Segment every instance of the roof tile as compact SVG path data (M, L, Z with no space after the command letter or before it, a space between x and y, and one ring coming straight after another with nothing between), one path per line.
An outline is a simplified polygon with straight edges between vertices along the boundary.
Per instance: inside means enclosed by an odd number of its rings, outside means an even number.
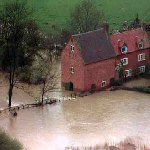
M100 29L98 30L92 31L85 33L74 35L73 36L73 37L75 40L80 49L81 54L84 60L85 64L88 64L96 62L107 59L117 56L116 55L115 51L110 41L109 37L106 32L102 29Z

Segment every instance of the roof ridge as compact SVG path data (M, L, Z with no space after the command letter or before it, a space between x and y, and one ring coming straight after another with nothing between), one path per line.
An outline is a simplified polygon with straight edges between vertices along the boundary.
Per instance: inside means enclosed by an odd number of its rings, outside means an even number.
M101 28L99 29L90 31L82 33L80 33L72 35L73 37L76 36L83 35L95 32L99 31L103 31L103 28Z
M137 28L125 31L117 33L113 33L112 35L123 34L129 34L127 33L132 32L140 30L145 31L140 27L138 28Z

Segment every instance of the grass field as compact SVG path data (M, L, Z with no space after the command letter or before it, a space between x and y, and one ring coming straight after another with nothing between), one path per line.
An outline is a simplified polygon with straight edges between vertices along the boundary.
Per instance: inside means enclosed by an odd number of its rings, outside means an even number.
M150 21L150 0L92 0L94 1L98 9L102 10L104 12L106 20L110 23L111 29L118 29L124 20L130 21L134 18L138 12L140 18L145 21ZM56 24L62 27L62 28L66 26L68 20L71 12L77 4L81 2L83 0L28 0L28 4L30 8L33 8L34 12L32 17L37 21L39 25L46 33L52 24ZM0 0L1 4L7 0Z

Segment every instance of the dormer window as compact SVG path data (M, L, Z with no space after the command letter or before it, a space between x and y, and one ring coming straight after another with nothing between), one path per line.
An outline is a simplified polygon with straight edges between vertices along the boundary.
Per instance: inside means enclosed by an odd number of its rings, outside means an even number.
M122 54L123 53L125 53L129 50L128 49L127 45L124 45L121 49Z
M74 53L74 45L71 45L70 49L71 53Z
M139 49L143 49L144 47L144 42L142 41L138 43L138 47Z

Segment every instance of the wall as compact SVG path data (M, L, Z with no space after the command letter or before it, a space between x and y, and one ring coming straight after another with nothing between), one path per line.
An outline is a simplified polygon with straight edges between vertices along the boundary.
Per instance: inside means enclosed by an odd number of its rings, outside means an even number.
M70 40L69 42L65 48L62 53L61 62L62 75L61 73L62 81L62 86L66 85L65 84L65 83L72 82L74 85L74 90L77 91L84 91L84 63L81 57L80 52L80 51L75 43L73 43L75 47L74 54L70 53L70 46L72 43ZM70 68L73 67L74 67L74 72L75 70L74 74L71 74L70 72Z
M95 84L97 88L96 89L96 90L100 90L104 88L101 87L101 83L104 79L105 80L107 84L106 86L109 87L110 81L110 79L115 77L115 58L113 58L99 62L91 64L85 66L85 89L86 91L91 89L91 85L94 84Z
M133 71L138 67L145 65L148 63L150 64L150 49L147 49L143 50L138 50L134 52L126 54L120 55L122 56L117 56L116 61L116 65L121 62L119 61L123 58L128 58L128 65L124 66L124 68L125 70L132 69ZM146 57L146 60L140 61L138 61L138 55L143 53L144 53L145 53Z

